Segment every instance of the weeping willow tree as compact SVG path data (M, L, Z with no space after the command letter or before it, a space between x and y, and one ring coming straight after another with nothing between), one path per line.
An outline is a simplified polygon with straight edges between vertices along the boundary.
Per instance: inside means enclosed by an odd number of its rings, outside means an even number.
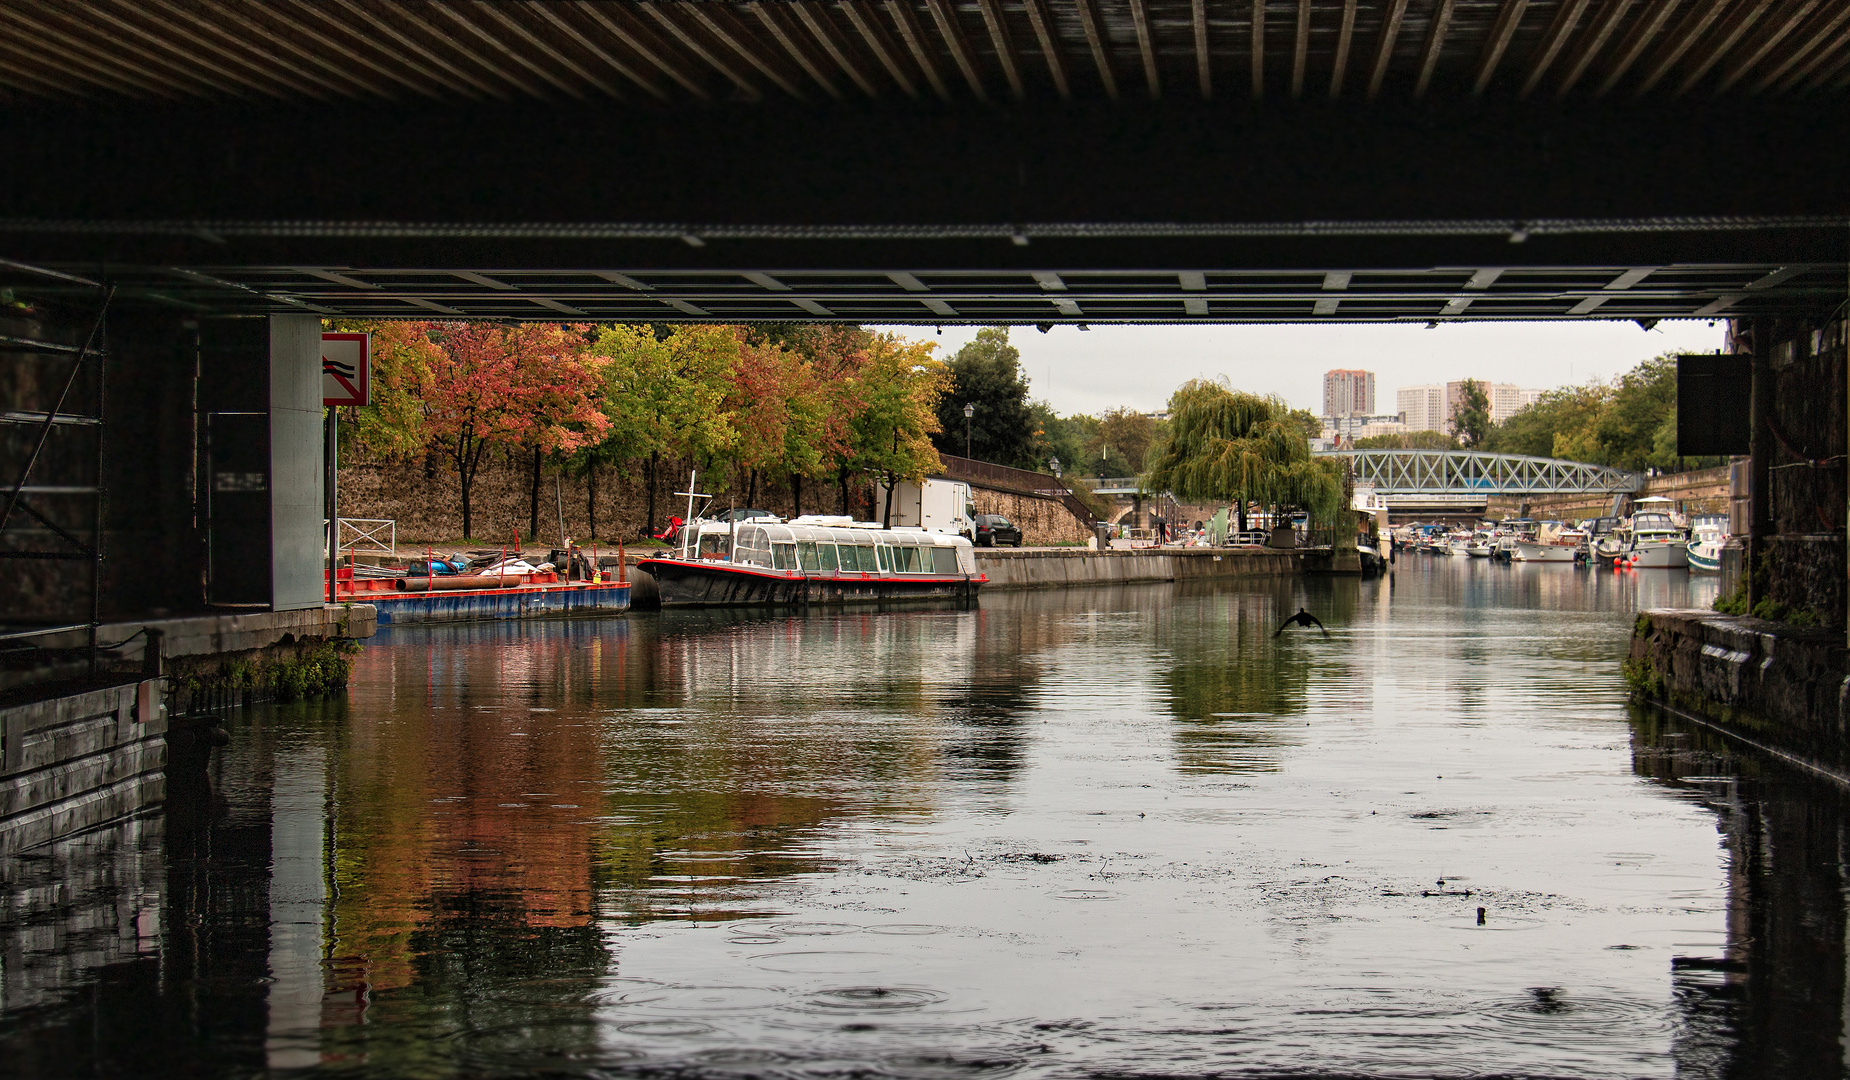
M1194 379L1177 389L1170 399L1168 432L1150 456L1150 469L1142 484L1146 491L1170 493L1179 500L1198 503L1231 503L1238 511L1240 530L1247 528L1246 507L1255 503L1277 514L1303 510L1315 521L1333 525L1344 508L1344 472L1336 460L1312 458L1306 433L1282 398L1235 391L1223 380Z

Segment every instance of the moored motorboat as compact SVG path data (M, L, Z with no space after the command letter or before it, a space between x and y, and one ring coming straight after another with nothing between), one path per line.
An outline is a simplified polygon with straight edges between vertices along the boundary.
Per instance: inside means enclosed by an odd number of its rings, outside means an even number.
M1640 513L1633 517L1629 531L1630 543L1624 557L1628 564L1637 568L1684 569L1688 567L1688 541L1682 530L1676 527L1668 515Z
M1692 536L1687 545L1688 568L1693 572L1719 573L1721 549L1727 539L1726 528L1718 522L1702 521L1694 526Z
M871 603L900 600L971 599L989 578L977 570L972 542L964 536L915 528L888 528L844 518L802 518L788 523L764 519L741 522L700 520L684 528L672 554L641 560L637 565L656 580L663 606L802 605L812 603Z

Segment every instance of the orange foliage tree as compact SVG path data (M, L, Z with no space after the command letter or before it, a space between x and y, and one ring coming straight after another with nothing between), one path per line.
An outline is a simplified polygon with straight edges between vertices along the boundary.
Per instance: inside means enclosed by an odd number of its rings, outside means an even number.
M600 359L584 354L584 336L581 328L548 324L437 323L431 339L442 348L430 363L421 393L425 433L449 456L459 476L464 536L473 534L472 486L489 447L528 448L535 453L569 453L601 437L610 423L598 408L595 393Z

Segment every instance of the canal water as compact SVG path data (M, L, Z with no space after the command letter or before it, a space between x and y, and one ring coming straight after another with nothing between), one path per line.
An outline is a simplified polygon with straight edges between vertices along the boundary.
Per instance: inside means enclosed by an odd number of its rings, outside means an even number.
M987 595L975 611L636 614L621 620L387 630L366 647L344 700L244 711L210 769L208 809L120 826L4 863L0 1072L21 1077L104 1074L234 1076L311 1070L390 1077L579 1075L884 1077L1202 1075L1710 1077L1843 1075L1846 1014L1844 798L1832 788L1678 720L1628 708L1618 666L1639 607L1708 605L1712 578L1404 556L1390 580L1289 579L1222 589L1160 586ZM1329 629L1273 631L1302 605Z

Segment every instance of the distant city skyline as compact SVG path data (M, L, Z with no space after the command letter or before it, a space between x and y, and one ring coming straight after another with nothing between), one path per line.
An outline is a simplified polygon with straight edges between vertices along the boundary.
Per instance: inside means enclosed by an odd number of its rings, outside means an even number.
M1590 321L1446 323L1432 330L1409 324L1138 326L1055 327L1045 335L1029 327L1011 328L1010 341L1019 349L1033 398L1048 400L1060 414L1095 413L1119 406L1150 413L1164 408L1172 391L1188 378L1226 376L1237 389L1282 396L1291 406L1316 412L1322 407L1322 374L1333 368L1364 369L1376 373L1378 408L1393 412L1393 395L1399 387L1453 382L1467 378L1545 390L1598 378L1608 380L1663 352L1713 352L1722 346L1726 323L1707 320L1664 321L1648 332L1629 322ZM929 326L883 328L937 344L946 359L980 329L959 326L936 333Z

